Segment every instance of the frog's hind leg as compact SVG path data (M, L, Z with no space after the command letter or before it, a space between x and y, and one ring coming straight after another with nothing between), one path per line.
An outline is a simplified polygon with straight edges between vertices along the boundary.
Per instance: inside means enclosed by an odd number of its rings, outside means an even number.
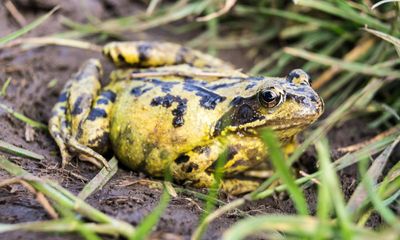
M211 68L218 69L233 70L233 67L228 63L220 59L193 49L184 47L178 44L163 42L152 42L139 41L135 42L111 42L104 46L103 50L103 54L108 57L118 66L149 67L153 67L173 65L186 64L194 67L203 68Z
M58 102L53 109L52 116L49 122L49 126L50 132L60 149L62 157L62 165L65 166L69 161L71 157L69 150L79 155L81 159L89 161L98 166L108 166L107 162L102 155L97 152L104 144L104 136L108 126L108 121L105 117L111 108L111 104L103 104L110 99L109 94L102 93L98 96L101 86L99 79L102 73L100 62L95 59L89 59L82 67L75 76L67 82Z
M71 82L67 82L64 87L59 96L58 101L54 107L51 114L51 118L49 120L49 131L59 148L61 153L62 159L62 164L63 166L70 161L71 157L70 153L68 151L65 140L65 136L68 132L67 122L66 115L68 93L70 89Z

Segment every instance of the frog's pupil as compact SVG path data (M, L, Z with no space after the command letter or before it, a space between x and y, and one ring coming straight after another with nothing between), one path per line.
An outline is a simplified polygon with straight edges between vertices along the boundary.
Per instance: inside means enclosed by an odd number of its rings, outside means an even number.
M270 91L264 91L262 94L263 100L268 103L272 102L273 101L274 101L277 96L276 95L274 92L269 90Z

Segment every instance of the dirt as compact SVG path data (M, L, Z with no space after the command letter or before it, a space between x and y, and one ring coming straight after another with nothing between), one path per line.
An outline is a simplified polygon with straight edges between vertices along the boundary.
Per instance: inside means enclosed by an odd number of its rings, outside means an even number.
M10 49L0 50L0 87L10 76L12 80L5 97L0 97L2 103L31 118L46 124L51 110L66 79L77 70L80 64L89 57L101 58L100 54L72 48L50 46L21 52ZM78 193L89 180L96 175L98 169L87 163L75 161L64 169L60 168L61 159L55 143L46 131L35 130L34 141L25 141L26 125L0 109L0 139L45 156L44 160L38 161L6 155L13 161L34 175L55 180L73 193ZM157 205L161 192L139 183L124 187L117 186L124 183L149 178L143 174L131 171L121 166L117 173L105 187L88 198L89 203L107 214L136 225ZM126 1L85 1L83 5L80 0L61 1L20 0L16 5L28 22L45 13L57 4L61 6L60 10L47 22L27 35L30 36L42 36L67 30L60 23L61 16L65 16L76 21L84 21L85 14L89 13L101 19L130 14L143 10L143 6ZM197 225L203 203L191 195L179 194L177 198L173 198L158 225L153 236L159 238L181 237L187 240ZM0 223L17 223L51 219L29 192L21 186L0 187ZM356 143L369 138L378 132L359 127L364 121L355 119L347 122L331 131L329 139L333 149ZM252 215L273 213L282 214L296 213L291 200L287 198L271 198L245 204L240 210ZM216 239L230 226L241 217L231 212L214 221L206 232L205 239ZM0 235L0 239L75 239L81 237L74 234L60 234L13 232ZM162 28L140 34L129 34L123 37L130 39L167 40L181 43L191 36L177 37ZM340 172L340 177L346 198L350 196L357 184L357 171L353 166ZM19 25L1 4L0 13L0 37L19 29ZM223 53L221 57L245 69L249 67L250 61L243 59L240 49ZM299 165L311 172L316 170L315 151L311 149L302 156ZM305 192L311 211L314 212L316 207L316 187L310 187ZM381 220L375 216L370 222L370 226L378 226ZM0 169L0 180L10 177L6 172ZM223 201L232 201L235 197L220 196ZM103 60L107 70L111 68L110 64ZM48 86L54 80L58 80L55 86ZM335 152L333 156L340 157Z

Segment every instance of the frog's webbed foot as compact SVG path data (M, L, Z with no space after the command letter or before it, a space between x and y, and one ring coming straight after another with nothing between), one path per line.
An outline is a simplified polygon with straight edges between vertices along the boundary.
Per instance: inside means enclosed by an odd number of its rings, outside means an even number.
M111 42L104 46L103 51L104 55L108 57L118 66L125 65L136 67L154 67L184 64L200 68L213 68L218 69L233 70L233 67L228 63L220 59L193 49L184 47L178 44L161 42L154 42L138 41L136 42Z
M80 157L80 159L88 161L99 167L104 166L109 167L106 159L93 149L107 149L104 145L108 142L104 140L103 135L108 135L108 119L101 118L107 114L110 109L111 104L103 104L107 101L103 100L101 106L96 105L95 99L100 99L106 95L108 98L110 94L101 94L97 96L100 89L101 66L99 61L95 59L89 59L82 67L77 74L70 79L66 84L60 95L59 99L52 111L52 115L49 121L49 129L50 133L55 140L60 150L62 158L62 167L68 164L74 154Z

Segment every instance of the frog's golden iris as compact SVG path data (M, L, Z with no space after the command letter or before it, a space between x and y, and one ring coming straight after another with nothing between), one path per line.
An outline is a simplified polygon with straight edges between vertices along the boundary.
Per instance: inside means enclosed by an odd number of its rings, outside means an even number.
M50 131L60 149L64 165L70 161L71 157L76 155L99 166L108 165L102 154L111 151L124 164L130 168L144 171L154 176L161 176L168 167L176 181L189 183L196 187L209 187L213 181L214 162L224 150L228 149L227 161L224 166L225 178L220 187L231 194L238 194L254 190L259 184L258 180L242 177L243 173L266 162L267 157L264 145L259 136L259 130L266 127L274 129L287 153L291 152L295 145L295 136L318 118L323 113L323 102L310 86L309 77L303 70L292 70L285 78L252 77L232 68L229 64L206 54L171 43L140 42L107 43L102 52L120 68L111 73L109 84L102 89L100 82L102 75L102 68L98 60L92 59L86 61L78 72L67 82L53 111L49 124Z

